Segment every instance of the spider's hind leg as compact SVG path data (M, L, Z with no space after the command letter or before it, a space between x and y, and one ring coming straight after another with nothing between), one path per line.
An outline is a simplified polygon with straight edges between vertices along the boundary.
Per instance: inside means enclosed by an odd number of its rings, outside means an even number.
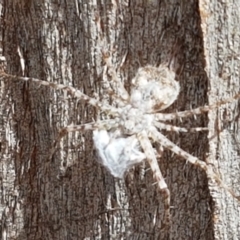
M164 213L165 215L163 224L160 226L170 226L170 192L165 181L158 164L157 159L155 155L154 150L148 137L146 132L141 132L138 136L139 141L147 160L148 161L153 173L153 177L157 183L161 193L163 193L164 203Z
M155 141L159 142L163 147L168 149L179 156L180 156L187 161L196 166L202 168L200 169L204 170L208 178L212 181L217 183L217 184L228 192L235 198L239 201L240 201L240 196L238 196L234 193L232 189L225 185L218 175L215 173L213 168L205 162L200 160L196 157L193 156L182 149L176 145L167 138L162 134L158 132L156 128L152 128L151 132L151 136L154 140Z

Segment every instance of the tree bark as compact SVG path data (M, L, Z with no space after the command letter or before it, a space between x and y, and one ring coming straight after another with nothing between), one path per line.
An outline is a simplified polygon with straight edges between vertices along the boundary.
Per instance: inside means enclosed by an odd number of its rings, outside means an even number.
M240 8L240 2L231 1L226 4L215 1L200 1L200 14L201 14L204 48L206 64L206 70L209 80L209 103L215 102L233 95L239 92L239 59L237 51L240 42L239 35L239 29L238 25L240 18L238 13ZM213 164L226 185L231 187L235 193L239 196L239 181L240 169L239 164L240 160L239 155L239 101L220 108L216 111L212 111L209 115L209 155L208 160L209 164ZM234 200L224 191L219 191L216 186L211 188L211 193L214 203L213 213L212 218L214 222L214 235L216 239L240 239L240 228L239 218L240 214L239 207L239 202Z
M61 128L70 124L83 124L104 116L94 108L81 101L62 92L31 83L14 80L1 82L1 172L1 202L0 206L2 239L181 239L240 239L239 215L239 202L213 182L209 182L204 172L177 156L166 150L159 161L159 165L171 192L171 211L172 219L170 229L164 223L163 199L153 179L152 174L147 163L135 167L129 171L124 180L116 179L96 161L97 156L93 148L91 131L83 133L78 132L70 133L61 140L56 152L51 156L53 144ZM149 64L155 66L166 63L174 57L174 65L181 88L179 99L165 112L175 112L198 107L232 96L239 91L238 60L237 50L239 43L239 11L240 3L225 3L201 1L159 1L155 0L113 1L54 1L4 0L3 4L2 31L2 42L3 54L6 59L6 72L14 75L34 77L75 87L91 97L96 97L96 92L102 102L112 102L108 92L110 77L104 73L105 65L104 59L109 54L112 58L112 63L129 91L130 82L139 67ZM221 179L237 193L239 174L238 104L236 102L197 117L174 121L174 125L187 127L208 126L210 133L186 133L182 134L166 133L168 138L189 153L214 166Z

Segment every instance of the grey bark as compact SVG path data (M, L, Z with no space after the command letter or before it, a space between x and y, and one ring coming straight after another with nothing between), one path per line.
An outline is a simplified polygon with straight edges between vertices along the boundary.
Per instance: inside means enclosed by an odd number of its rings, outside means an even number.
M91 107L63 92L15 80L11 82L1 81L1 189L1 202L0 206L2 239L180 239L240 239L239 215L239 203L216 184L208 181L204 172L168 151L164 155L159 164L171 192L171 205L172 223L170 229L164 226L162 196L153 181L152 174L147 163L132 169L123 180L114 179L96 160L96 154L92 147L91 132L82 133L76 132L64 137L53 157L49 158L52 146L59 129L66 125L90 122L101 114ZM6 58L6 72L17 75L23 75L74 86L90 96L97 92L102 101L110 101L106 93L109 79L103 79L103 51L108 50L113 56L114 65L119 71L127 89L130 81L139 67L149 64L156 66L167 62L174 56L177 74L181 87L180 97L166 112L178 111L193 108L217 101L239 91L238 68L239 23L238 14L240 3L201 2L199 11L198 1L159 1L155 0L135 1L26 1L7 0L3 2L2 26L3 31L2 42L3 54ZM174 124L186 127L209 126L209 133L166 134L173 141L186 151L215 166L217 171L225 183L238 193L239 169L238 104L235 102L210 113L198 117L175 121ZM19 58L18 49L22 51L23 59ZM20 66L23 60L25 69Z
M240 65L238 52L240 42L238 25L240 18L238 13L240 9L240 1L232 1L220 4L216 1L200 1L200 11L202 22L202 26L204 45L206 64L206 71L209 78L209 103L231 96L239 92L239 67ZM218 111L214 111L209 114L209 155L208 160L210 164L214 164L225 184L229 186L239 195L239 178L240 174L239 141L239 101L232 104L222 107ZM214 201L214 209L212 217L214 224L214 234L216 239L240 239L239 223L240 215L239 202L232 199L224 191L220 191L214 186L210 191Z

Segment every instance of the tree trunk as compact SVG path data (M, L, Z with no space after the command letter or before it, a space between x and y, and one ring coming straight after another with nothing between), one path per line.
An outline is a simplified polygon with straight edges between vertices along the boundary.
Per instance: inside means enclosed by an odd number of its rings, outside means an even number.
M240 19L239 13L240 7L240 2L231 1L226 4L215 1L210 2L200 1L200 12L202 23L201 23L203 34L204 49L206 64L206 70L209 80L209 104L239 93L239 61L238 50L240 42L239 36L240 30L238 26ZM219 175L226 185L231 187L236 194L240 196L239 181L240 172L239 131L239 101L238 101L211 112L209 115L209 152L208 163L214 165ZM211 190L211 195L214 202L212 214L212 220L214 223L214 235L216 239L240 239L240 224L239 220L240 214L239 202L231 198L225 191L220 191L215 185Z
M93 107L63 92L29 82L1 80L1 180L1 202L0 206L2 239L179 239L240 239L239 210L240 203L216 183L208 182L205 172L166 150L158 162L171 194L171 228L164 224L163 198L154 182L152 174L147 162L131 169L123 180L114 178L109 172L96 161L97 157L92 142L92 131L68 133L60 142L56 151L52 155L53 145L61 128L68 125L87 123L104 116ZM232 96L239 91L238 61L239 29L239 16L240 3L199 2L195 1L120 0L92 1L51 1L5 0L3 4L2 31L2 46L7 65L6 72L15 75L32 77L71 86L92 97L98 96L102 102L111 102L108 90L111 77L105 73L107 55L111 56L112 64L119 74L127 90L138 68L149 64L156 66L174 60L174 65L181 88L179 99L165 112L174 112L198 107ZM238 183L239 175L238 103L234 102L211 112L197 117L173 121L174 125L187 127L208 126L210 132L186 133L182 134L166 133L167 137L186 151L213 166L225 184L231 187L235 193L239 194Z

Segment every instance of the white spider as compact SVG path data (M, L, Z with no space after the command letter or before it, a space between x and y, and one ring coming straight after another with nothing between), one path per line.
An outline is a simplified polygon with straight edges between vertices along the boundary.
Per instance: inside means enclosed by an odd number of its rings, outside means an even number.
M105 69L105 75L108 68L113 81L110 82L113 89L116 106L101 103L98 99L91 98L75 88L63 85L32 78L14 76L3 73L0 73L1 78L5 78L10 79L15 78L21 80L34 82L57 89L67 90L71 95L85 101L106 113L111 118L81 125L73 125L63 128L60 132L60 138L69 132L80 131L93 130L93 139L95 147L99 155L101 163L110 171L113 176L123 178L125 173L134 165L146 159L148 161L153 173L153 176L157 183L160 190L164 195L165 220L169 222L170 216L170 194L166 183L163 177L157 161L156 152L152 145L154 142L160 144L161 148L165 148L182 157L189 162L203 169L211 180L215 180L218 184L232 194L235 198L239 198L230 189L226 187L218 176L214 172L212 167L178 147L161 133L161 130L180 132L197 131L207 130L207 128L196 128L188 129L175 126L166 123L166 121L187 117L203 113L239 98L240 94L238 94L232 98L217 103L212 105L175 113L159 113L159 111L167 108L177 99L180 89L179 84L175 79L175 74L166 65L160 65L159 67L147 66L139 69L135 77L132 79L130 96L127 92L117 74L110 66L110 58L105 58L107 65ZM161 157L161 150L157 152Z

